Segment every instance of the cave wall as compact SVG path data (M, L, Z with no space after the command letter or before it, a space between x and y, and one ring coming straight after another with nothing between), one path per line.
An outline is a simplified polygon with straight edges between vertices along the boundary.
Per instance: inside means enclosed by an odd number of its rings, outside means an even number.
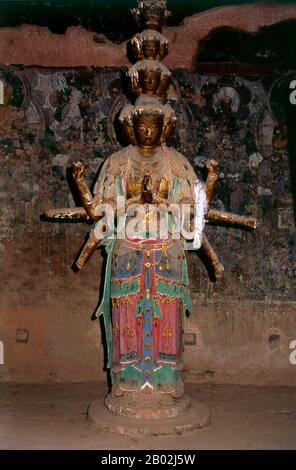
M213 284L197 253L188 253L194 312L186 323L185 373L187 380L263 384L296 384L295 363L291 360L291 342L296 339L295 294L295 233L296 167L294 155L296 151L296 106L289 101L291 81L296 80L295 59L291 52L295 34L296 8L292 1L286 6L277 4L235 5L211 9L184 19L183 11L165 32L171 43L166 65L172 68L174 82L169 91L169 99L179 116L177 129L170 143L187 156L201 178L204 161L212 157L218 161L220 170L213 207L258 217L259 226L255 233L206 225L206 232L226 269L221 281ZM67 20L60 31L50 28L50 17L40 13L38 24L25 24L8 16L1 19L0 38L0 79L0 103L0 286L0 380L24 382L73 382L106 378L100 323L91 319L99 299L103 258L98 251L80 273L74 273L71 266L90 228L83 224L54 224L40 220L40 213L51 207L69 207L79 203L73 187L70 169L72 162L82 158L88 164L87 177L90 186L102 162L118 148L116 118L125 101L123 79L127 64L125 40L136 31L115 12L115 26L109 8L102 14L96 13L101 21L77 26L77 22Z
M106 378L103 369L104 357L99 323L91 318L99 299L102 259L99 250L81 272L75 274L71 267L90 227L82 224L54 224L40 220L41 214L46 208L79 205L71 180L70 168L72 162L82 158L88 164L87 179L91 186L101 164L111 153L119 148L114 121L125 101L121 81L125 68L58 69L18 66L1 66L0 73L4 86L4 104L0 106L0 157L1 161L0 190L0 254L1 258L0 339L4 345L4 364L0 366L0 379L6 381L79 381ZM188 253L194 312L186 324L187 340L196 344L187 345L185 370L188 380L248 383L268 383L295 384L294 366L289 362L291 340L296 339L295 298L295 232L288 138L287 88L291 75L280 77L200 74L174 68L169 97L179 116L177 129L170 143L188 157L201 177L205 159L214 158L219 162L220 172L213 207L242 214L258 216L260 226L255 232L207 226L205 230L226 269L222 279L217 283L210 282L207 271L195 253Z

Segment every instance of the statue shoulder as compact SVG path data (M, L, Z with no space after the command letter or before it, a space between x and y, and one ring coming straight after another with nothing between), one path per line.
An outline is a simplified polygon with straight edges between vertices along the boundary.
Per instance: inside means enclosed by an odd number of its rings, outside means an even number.
M122 174L130 157L132 154L133 149L132 145L127 146L129 147L124 147L124 148L114 153L107 158L104 163L101 171L106 171L111 172L114 176Z
M194 169L188 159L184 155L173 148L170 148L165 146L164 151L168 157L169 164L174 175L181 178L188 179L188 178L192 181L197 181L197 176Z

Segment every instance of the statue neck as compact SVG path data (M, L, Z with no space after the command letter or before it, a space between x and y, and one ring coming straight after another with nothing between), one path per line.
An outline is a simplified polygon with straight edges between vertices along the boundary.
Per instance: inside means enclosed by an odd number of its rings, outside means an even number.
M139 157L145 160L149 161L149 159L153 158L159 154L159 151L157 151L161 148L160 144L154 147L151 147L137 146Z
M155 181L167 176L170 175L169 161L164 153L163 146L159 144L154 150L153 155L141 154L139 146L132 146L132 150L130 154L130 159L128 164L127 173L127 178L131 180L141 181L145 175L151 175L154 182Z

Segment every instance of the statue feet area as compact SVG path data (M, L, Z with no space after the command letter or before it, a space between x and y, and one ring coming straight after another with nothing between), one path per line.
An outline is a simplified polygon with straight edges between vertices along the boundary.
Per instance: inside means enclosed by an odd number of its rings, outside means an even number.
M174 418L184 414L190 408L190 400L188 396L184 395L179 398L175 398L170 394L158 392L150 393L145 390L141 392L127 392L121 396L117 396L111 392L107 396L105 399L105 403L108 409L116 415L141 419L151 419Z
M106 396L105 400L95 400L89 405L88 414L88 418L98 429L127 435L134 437L141 435L144 436L151 436L177 434L182 434L205 426L210 423L210 412L208 407L204 404L190 398L185 393L180 397L174 397L170 394L166 393L144 390L139 392L127 392L119 396L111 392Z

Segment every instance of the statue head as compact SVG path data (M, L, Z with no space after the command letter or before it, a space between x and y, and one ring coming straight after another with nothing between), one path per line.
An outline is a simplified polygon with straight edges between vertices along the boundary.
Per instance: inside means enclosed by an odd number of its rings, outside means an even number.
M160 111L161 112L155 112L155 110L144 109L137 111L133 115L133 126L135 138L137 144L140 148L147 149L153 149L160 144L163 130L164 120L164 113Z
M143 94L159 96L165 96L171 79L171 74L168 68L161 63L157 61L153 60L142 60L130 67L127 73L131 82L132 91L137 97Z
M146 39L146 40L143 44L143 54L145 58L146 59L151 60L155 60L158 58L160 49L160 41L154 38L150 38L152 39Z
M125 138L133 145L137 145L142 148L153 149L161 143L163 143L172 135L176 122L176 115L172 108L167 104L163 105L160 99L146 95L143 95L137 99L135 106L128 104L122 110L119 119L122 125Z
M139 29L151 29L161 31L166 24L166 19L170 16L170 12L166 8L166 0L146 0L145 2L141 1L138 1L138 7L131 10L133 14Z
M132 51L134 58L139 61L144 59L149 60L155 60L162 61L168 52L169 46L169 42L162 34L157 31L153 30L145 30L141 33L137 33L131 40Z
M139 84L142 91L142 93L149 95L157 95L158 90L159 88L162 75L161 69L151 70L147 68L143 68L145 69L140 69L138 72L139 80Z

